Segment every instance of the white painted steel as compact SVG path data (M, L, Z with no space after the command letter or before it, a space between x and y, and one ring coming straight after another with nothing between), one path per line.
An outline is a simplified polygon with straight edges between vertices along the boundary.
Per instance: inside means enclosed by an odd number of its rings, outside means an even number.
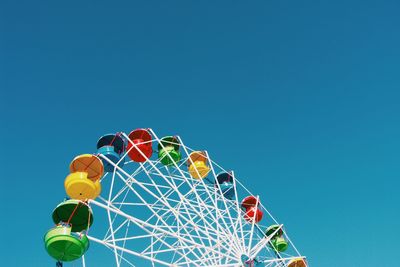
M153 151L153 156L144 163L137 163L130 160L126 151L122 158L125 162L122 168L102 155L98 155L114 166L114 172L106 174L102 179L103 190L100 197L88 202L96 210L96 224L104 224L104 229L91 229L88 235L90 240L106 247L114 254L116 266L135 266L135 262L146 260L153 266L244 266L241 257L246 254L250 259L256 259L260 266L286 266L291 259L302 257L285 232L285 237L291 249L284 253L278 253L269 246L270 239L264 233L268 225L279 224L263 204L263 198L257 206L264 212L264 217L260 224L250 223L244 219L244 213L239 200L251 194L240 182L231 170L235 194L232 200L225 198L219 185L215 183L217 174L226 171L211 159L209 153L205 152L211 170L205 179L195 179L190 176L186 165L193 163L189 156L194 150L186 146L178 136L182 160L165 167L157 157L157 151ZM149 129L153 137L153 149L160 143L160 139L155 132ZM82 258L82 266L90 266L90 260ZM120 133L126 140L130 140L125 133ZM133 149L137 145L130 141Z

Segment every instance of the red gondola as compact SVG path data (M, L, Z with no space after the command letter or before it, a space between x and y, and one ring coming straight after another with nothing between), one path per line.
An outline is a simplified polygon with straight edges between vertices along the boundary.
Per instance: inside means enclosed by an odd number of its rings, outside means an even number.
M242 208L245 209L245 213L244 217L247 221L252 222L257 223L261 220L263 216L263 212L259 208L260 203L258 199L254 196L249 196L245 198L244 198L241 203Z
M252 208L247 209L244 218L248 221L252 223L254 218L254 222L257 223L261 220L263 216L263 212L259 209L255 207L250 207Z
M127 147L128 155L133 161L138 162L145 162L147 158L150 158L152 154L153 150L152 149L152 137L150 133L145 129L136 129L129 134L129 139ZM132 142L137 146L135 146L130 142Z

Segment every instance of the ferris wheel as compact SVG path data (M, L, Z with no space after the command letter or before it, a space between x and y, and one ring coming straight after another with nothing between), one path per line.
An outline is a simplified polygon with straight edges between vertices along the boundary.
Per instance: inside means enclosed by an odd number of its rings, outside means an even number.
M89 257L84 258L89 246L99 245L110 251L115 266L144 266L135 264L140 259L146 261L148 266L176 266L255 267L266 266L307 267L306 259L299 252L289 237L282 224L278 223L266 208L258 195L250 193L239 180L233 171L226 170L216 163L206 150L194 150L185 145L180 136L167 136L160 139L152 129L137 129L128 134L122 132L104 135L97 141L97 153L79 155L73 159L70 165L70 173L65 180L64 185L68 197L53 210L52 218L55 225L44 236L45 247L50 256L54 258L57 266L63 266L63 262L78 261L83 267L98 266L90 263Z

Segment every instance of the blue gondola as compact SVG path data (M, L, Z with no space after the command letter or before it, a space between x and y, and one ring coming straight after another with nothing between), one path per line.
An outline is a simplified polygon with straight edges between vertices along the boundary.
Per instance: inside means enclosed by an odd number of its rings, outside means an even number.
M226 172L224 172L217 175L217 182L225 198L230 199L230 200L234 198L235 192L233 182L233 177L230 173Z
M97 143L97 152L104 155L106 157L111 161L116 164L119 162L118 167L122 167L124 163L124 158L122 161L121 158L122 155L125 151L125 142L119 134L106 134L99 139ZM102 158L103 163L105 172L114 172L114 166L106 160Z

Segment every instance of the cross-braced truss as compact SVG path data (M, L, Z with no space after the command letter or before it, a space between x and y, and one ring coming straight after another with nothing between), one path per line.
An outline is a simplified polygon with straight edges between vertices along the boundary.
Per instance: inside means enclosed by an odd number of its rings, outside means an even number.
M182 160L169 166L165 166L157 159L150 159L143 163L137 163L129 160L127 152L123 155L124 165L120 167L103 156L98 155L115 167L114 172L106 174L102 180L102 196L89 202L96 210L97 222L103 219L107 226L102 233L91 231L88 236L90 240L102 244L114 253L116 266L134 266L139 257L148 261L150 266L286 266L291 259L301 257L299 253L285 232L285 237L289 242L290 249L285 253L277 253L269 244L270 240L265 234L266 226L245 220L240 200L251 193L239 182L232 171L234 191L233 199L225 198L219 186L215 183L217 174L226 171L212 160L211 156L206 152L210 168L208 176L203 179L193 179L188 171L187 162L191 160L188 155L194 151L185 145L178 136ZM264 221L278 224L261 202L259 207L264 213ZM154 132L150 130L154 138L152 142L159 144L160 140ZM243 262L243 254L250 260L248 264ZM128 140L126 134L120 133Z

